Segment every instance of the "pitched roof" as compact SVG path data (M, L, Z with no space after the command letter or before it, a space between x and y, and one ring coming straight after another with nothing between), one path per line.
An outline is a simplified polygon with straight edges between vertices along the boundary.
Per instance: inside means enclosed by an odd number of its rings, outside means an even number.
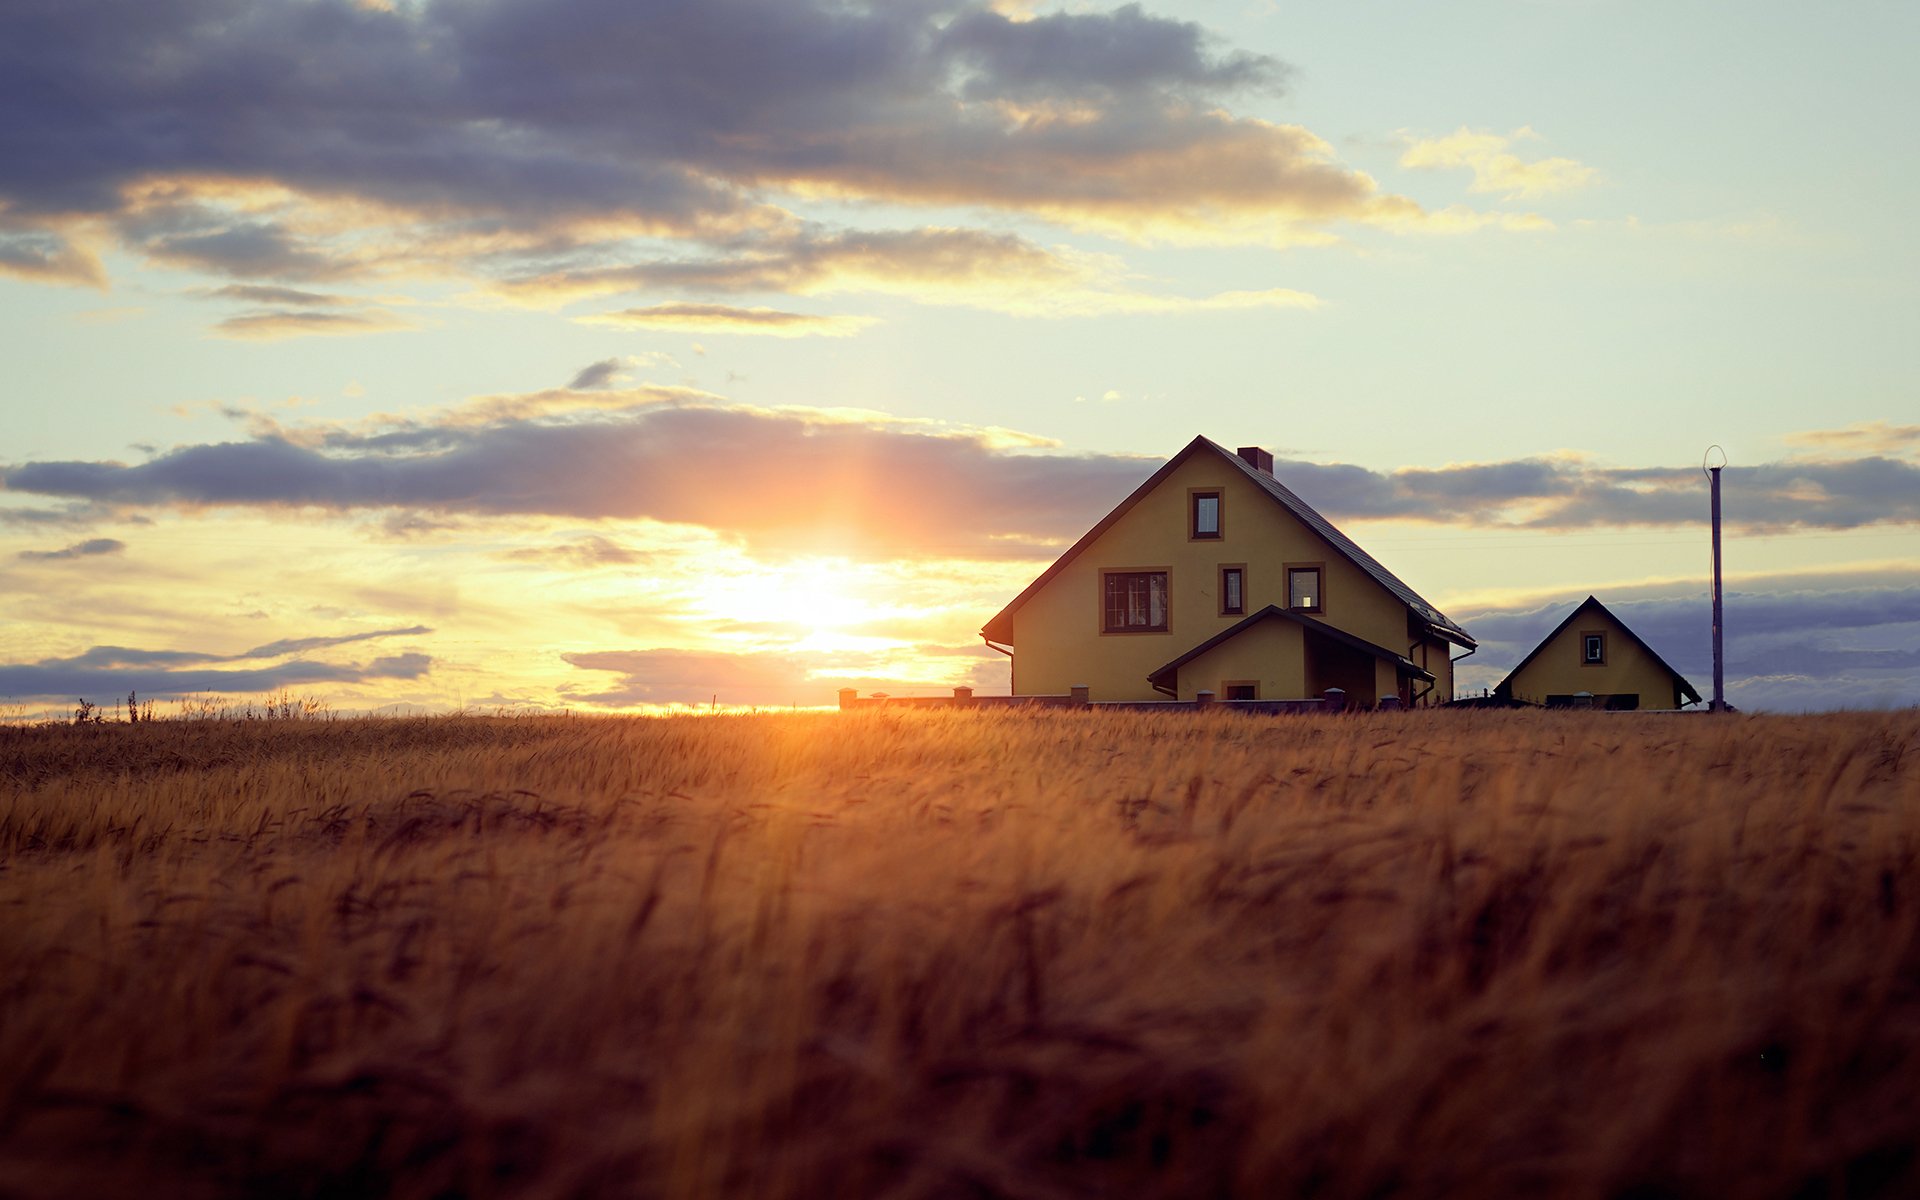
M1592 594L1579 605L1526 655L1493 690L1495 695L1511 696L1512 680L1537 657L1542 653L1546 646L1572 625L1583 613L1597 612L1623 633L1673 679L1680 694L1689 698L1689 702L1696 703L1702 699L1696 689L1628 626L1608 609Z
M1334 526L1328 520L1271 475L1254 468L1236 454L1202 436L1197 436L1114 508L984 626L981 634L993 640L1007 641L1012 614L1195 452L1211 451L1240 470L1257 487L1403 603L1439 636L1471 649L1477 645L1474 639Z
M1394 664L1401 673L1432 682L1435 676L1398 653L1311 618L1275 605L1268 605L1184 653L1148 675L1148 682L1162 691L1176 675L1180 667L1268 619L1281 618L1301 625L1309 632Z

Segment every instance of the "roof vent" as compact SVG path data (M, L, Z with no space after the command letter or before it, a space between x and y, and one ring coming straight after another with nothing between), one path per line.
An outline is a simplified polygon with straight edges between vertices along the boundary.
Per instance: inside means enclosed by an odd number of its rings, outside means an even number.
M1241 447L1236 452L1239 457L1255 470L1271 476L1273 467L1273 458L1272 454L1259 447Z

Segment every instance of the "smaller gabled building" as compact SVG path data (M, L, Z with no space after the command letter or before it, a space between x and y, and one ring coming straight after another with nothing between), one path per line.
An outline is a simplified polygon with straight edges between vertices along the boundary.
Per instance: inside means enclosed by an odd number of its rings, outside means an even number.
M1677 709L1702 700L1696 689L1595 597L1591 595L1532 650L1494 690L1495 697L1515 703L1548 707L1588 707L1618 710Z

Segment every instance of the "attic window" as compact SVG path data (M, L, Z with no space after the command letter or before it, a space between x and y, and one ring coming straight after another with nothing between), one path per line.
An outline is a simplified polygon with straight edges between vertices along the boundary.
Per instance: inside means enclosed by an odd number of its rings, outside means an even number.
M1584 631L1581 635L1581 665L1605 665L1606 660L1605 645L1605 633L1597 631Z
M1222 536L1221 527L1221 493L1217 490L1191 492L1191 518L1190 537L1194 539L1216 539Z

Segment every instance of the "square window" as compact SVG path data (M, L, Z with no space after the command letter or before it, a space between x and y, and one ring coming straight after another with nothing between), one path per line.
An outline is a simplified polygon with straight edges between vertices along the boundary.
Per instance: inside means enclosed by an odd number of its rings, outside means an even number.
M1103 572L1102 583L1102 632L1165 632L1168 628L1168 573L1164 571Z
M1224 685L1225 699L1231 701L1250 701L1258 699L1258 688L1257 683L1245 682L1229 682Z
M1289 567L1287 571L1288 595L1288 607L1296 611L1315 612L1322 611L1323 597L1321 589L1322 573L1320 567Z
M1217 491L1199 491L1192 494L1190 537L1197 539L1212 539L1221 537L1221 494Z
M1244 567L1221 567L1220 588L1220 615L1240 615L1245 613L1244 582Z

